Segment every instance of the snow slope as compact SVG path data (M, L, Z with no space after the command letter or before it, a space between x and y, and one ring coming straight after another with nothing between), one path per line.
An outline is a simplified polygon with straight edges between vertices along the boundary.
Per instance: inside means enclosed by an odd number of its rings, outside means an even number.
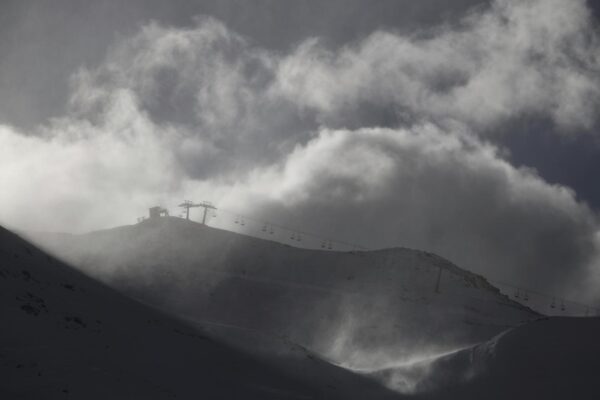
M379 368L405 360L435 355L478 343L520 323L536 319L539 315L504 296L482 277L460 269L446 260L429 253L402 248L364 252L337 252L294 248L287 245L216 229L178 218L162 218L133 225L81 235L40 234L32 236L45 248L95 277L128 294L173 313L204 325L222 326L290 339L341 365L357 369ZM221 331L225 340L230 334Z
M300 347L279 345L279 355L256 359L214 339L209 330L203 331L132 300L66 266L17 236L0 227L0 399L195 399L199 398L222 399L253 399L364 398L387 399L396 396L373 382L321 361ZM311 374L291 374L303 370L311 370Z
M412 380L418 382L412 391L420 393L414 399L461 399L465 400L492 399L541 399L550 400L579 399L598 399L600 395L600 382L597 375L600 368L600 318L551 317L511 329L479 345L432 360L423 361L409 366L399 366L371 372L372 376L396 390L405 391L407 382ZM420 374L422 379L413 379Z

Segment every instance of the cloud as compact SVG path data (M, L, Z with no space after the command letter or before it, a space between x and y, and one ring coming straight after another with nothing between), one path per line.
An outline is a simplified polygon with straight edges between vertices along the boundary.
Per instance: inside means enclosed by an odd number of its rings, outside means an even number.
M125 92L113 95L114 104L107 114L111 116L104 126L95 126L83 120L61 120L41 136L25 135L8 126L0 126L0 150L2 170L0 174L0 184L4 189L0 197L2 223L30 229L81 229L85 227L103 226L113 223L135 208L146 208L148 202L157 202L171 190L177 190L181 169L170 153L163 150L172 147L173 137L169 137L167 132L157 132L154 126L142 114L135 114L135 101Z
M600 91L600 52L593 19L584 1L532 0L523 1L497 0L486 8L478 8L454 24L406 35L378 30L362 40L333 49L323 46L317 38L309 38L288 53L276 53L263 49L211 18L198 18L195 25L185 28L148 23L135 35L115 43L100 66L80 69L71 79L72 91L68 114L30 133L8 126L0 126L0 221L15 227L78 231L129 223L148 206L159 203L174 207L183 197L212 200L226 207L289 222L293 217L304 229L323 232L376 247L403 245L433 250L474 271L532 286L577 292L595 272L597 226L595 213L578 201L570 189L546 183L534 171L511 166L488 132L518 116L533 114L549 119L560 128L586 128L596 122Z
M493 278L520 282L527 287L558 291L568 288L581 293L586 290L593 295L593 286L581 285L589 275L597 253L595 236L597 229L596 214L583 204L578 203L573 192L563 186L546 184L533 170L514 167L501 158L496 147L465 132L449 132L429 124L404 129L368 128L356 130L323 130L305 146L299 146L288 158L285 164L263 173L249 186L263 188L258 192L270 194L263 201L265 215L292 223L290 214L302 216L294 222L306 230L310 228L373 248L401 245L434 251L469 269Z
M393 106L397 122L422 118L439 122L449 119L461 121L481 129L525 113L539 113L549 116L562 125L590 126L595 118L600 96L600 60L598 53L599 41L584 1L565 2L549 0L532 0L521 2L500 0L492 3L491 9L483 13L475 12L453 27L442 27L416 36L401 36L388 32L375 32L364 40L335 51L328 51L315 40L305 41L296 52L282 61L278 70L278 84L282 93L309 109L316 110L322 122L328 124L361 126L361 108L370 105ZM359 121L354 121L353 114L358 113Z

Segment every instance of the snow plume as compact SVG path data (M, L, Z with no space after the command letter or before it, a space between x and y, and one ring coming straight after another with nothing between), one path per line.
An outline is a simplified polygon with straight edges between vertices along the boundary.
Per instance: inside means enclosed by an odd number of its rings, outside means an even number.
M332 363L379 381L385 386L397 392L408 394L434 390L445 384L447 371L443 368L438 368L437 361L464 348L469 348L474 339L459 329L455 329L457 320L469 320L460 306L455 309L447 308L442 313L438 307L423 304L413 307L410 301L398 300L393 289L388 288L377 293L368 293L369 300L354 298L346 298L336 306L340 307L335 322L320 330L319 341L311 346ZM472 374L478 374L481 369L476 365L451 370L455 383L468 380ZM423 287L413 293L418 297L428 290ZM415 279L410 284L417 286L423 283ZM397 281L395 287L398 292L402 291ZM394 310L392 314L380 310ZM443 307L449 307L445 301ZM435 298L427 301L436 302Z
M413 394L436 391L449 385L467 382L485 370L480 364L461 366L455 370L438 367L437 363L447 357L453 355L465 349L454 349L450 351L439 351L435 349L430 350L421 350L421 352L401 361L396 360L392 362L371 368L361 369L345 367L353 371L370 377L380 382L386 387L394 391L404 394Z
M589 297L596 278L597 216L566 187L548 184L531 170L513 167L487 133L516 117L533 114L549 119L560 129L588 128L596 122L600 93L600 48L592 17L584 1L536 0L496 0L487 8L478 8L454 24L408 35L378 31L360 41L331 49L311 37L286 54L272 53L231 31L215 19L199 18L194 26L182 28L149 23L134 36L116 43L100 66L80 69L72 78L71 112L30 133L8 126L0 127L0 221L13 227L78 231L129 223L151 204L173 206L183 198L212 200L225 208L254 213L314 231L376 247L403 245L434 251L473 271L541 289Z

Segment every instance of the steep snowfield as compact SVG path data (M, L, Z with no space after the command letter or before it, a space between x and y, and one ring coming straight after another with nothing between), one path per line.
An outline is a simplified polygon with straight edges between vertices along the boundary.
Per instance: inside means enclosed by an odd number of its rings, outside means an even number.
M226 399L390 398L394 395L373 382L321 361L302 348L283 341L278 342L278 356L264 354L260 361L215 340L210 329L200 330L130 299L66 266L0 226L0 399L195 399L199 398ZM268 339L254 338L257 343Z
M124 292L175 314L200 323L290 339L343 366L361 370L377 368L421 357L433 356L486 340L507 328L538 318L538 314L510 300L481 277L463 270L433 254L401 248L366 252L341 252L301 249L208 227L178 218L162 218L133 225L82 235L34 235L35 240L57 255ZM224 339L232 335L222 332Z

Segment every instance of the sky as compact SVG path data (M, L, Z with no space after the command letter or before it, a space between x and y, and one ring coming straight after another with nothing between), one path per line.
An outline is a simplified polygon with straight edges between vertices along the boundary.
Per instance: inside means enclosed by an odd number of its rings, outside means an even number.
M405 246L433 251L470 270L494 278L587 301L598 301L596 289L600 275L598 220L600 192L594 178L599 171L600 49L598 3L583 0L403 1L183 1L56 1L3 1L0 10L0 223L13 228L80 232L130 223L152 204L174 207L184 198L214 201L218 206L371 247Z

